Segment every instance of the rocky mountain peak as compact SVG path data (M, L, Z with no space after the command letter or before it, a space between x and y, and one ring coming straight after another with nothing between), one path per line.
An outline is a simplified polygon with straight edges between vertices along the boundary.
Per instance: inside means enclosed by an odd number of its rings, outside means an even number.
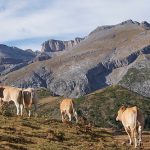
M139 24L145 29L150 29L150 24L146 21L144 21Z
M73 40L66 41L58 40L51 39L47 41L45 41L42 45L41 53L42 52L56 52L61 51L72 48L73 47L78 44L83 40L85 39L83 38L77 37Z
M122 25L129 24L133 24L138 23L130 19L125 21L124 21L119 24Z

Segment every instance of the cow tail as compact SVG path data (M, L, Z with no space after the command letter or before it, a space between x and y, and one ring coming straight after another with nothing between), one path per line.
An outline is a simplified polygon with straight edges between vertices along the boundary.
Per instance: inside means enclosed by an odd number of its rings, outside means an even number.
M33 91L31 89L31 94L29 107L30 108L32 104L33 98Z
M137 132L137 122L138 124L137 119L137 112L138 114L137 110L138 112L137 107L135 107L135 111L134 124L135 122L134 127L132 132L131 130L131 136L134 137L135 135L133 134Z
M25 109L25 102L24 93L23 88L21 92L22 92L22 98L23 106Z

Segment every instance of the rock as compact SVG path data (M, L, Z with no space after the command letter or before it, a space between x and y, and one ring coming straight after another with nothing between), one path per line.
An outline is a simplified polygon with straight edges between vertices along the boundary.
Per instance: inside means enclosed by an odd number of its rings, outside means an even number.
M35 62L36 61L42 61L47 60L51 58L51 56L46 53L43 52L43 53L38 54L33 61Z
M41 52L56 52L61 51L72 48L74 46L78 44L83 40L85 39L83 38L75 38L74 40L66 41L55 40L53 39L46 41L42 44L42 47Z
M144 21L140 23L140 26L147 30L149 30L150 28L150 24L148 22Z

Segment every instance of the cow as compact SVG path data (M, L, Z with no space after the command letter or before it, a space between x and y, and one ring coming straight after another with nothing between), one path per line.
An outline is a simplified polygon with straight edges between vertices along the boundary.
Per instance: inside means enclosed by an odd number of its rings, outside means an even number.
M23 103L23 93L21 88L12 87L8 86L1 86L0 89L1 93L2 92L0 96L1 96L1 106L3 102L4 103L10 103L8 102L13 101L15 104L17 111L17 115L21 114L22 117Z
M27 111L30 118L31 115L31 105L34 104L35 110L36 113L37 109L37 104L38 100L36 90L33 88L26 88L28 89L24 89L23 92L24 99L23 104L24 107Z
M73 116L74 116L76 120L76 124L78 121L77 112L75 110L75 105L72 99L66 99L62 100L62 102L60 104L60 110L62 117L62 122L66 121L65 120L65 116L67 115L69 119L70 123L71 121Z
M133 137L135 141L135 148L136 148L142 144L142 132L144 124L144 118L142 112L136 107L138 106L130 107L121 106L118 112L118 114L116 118L116 121L121 121L129 138L130 144L132 144ZM139 138L139 142L138 140Z

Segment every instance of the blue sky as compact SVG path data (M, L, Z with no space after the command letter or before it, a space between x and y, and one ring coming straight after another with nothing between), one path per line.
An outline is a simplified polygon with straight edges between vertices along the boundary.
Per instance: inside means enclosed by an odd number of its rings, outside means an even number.
M0 0L0 43L6 44L10 46L16 46L23 49L27 49L40 50L42 42L51 38L55 39L66 40L73 39L76 37L84 37L90 32L98 26L116 24L126 20L130 19L141 22L145 20L150 22L150 18L149 11L150 9L149 0Z

